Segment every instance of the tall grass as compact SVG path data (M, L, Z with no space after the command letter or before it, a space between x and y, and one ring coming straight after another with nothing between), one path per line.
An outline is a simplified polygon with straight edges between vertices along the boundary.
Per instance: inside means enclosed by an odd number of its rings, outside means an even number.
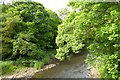
M35 63L34 66L35 69L41 69L44 65L44 63L40 61L39 61Z
M13 66L13 62L11 61L4 61L3 63L3 60L0 64L0 70L1 68L0 75L3 75L9 73L14 72L16 68L16 66Z

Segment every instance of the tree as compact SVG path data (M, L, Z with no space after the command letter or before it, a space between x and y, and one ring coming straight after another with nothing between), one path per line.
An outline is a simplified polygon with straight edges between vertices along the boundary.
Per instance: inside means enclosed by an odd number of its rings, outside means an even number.
M60 18L54 13L53 15L51 10L51 13L48 12L41 3L33 2L13 2L8 9L7 8L5 12L2 12L1 19L3 20L2 29L3 38L2 41L3 45L2 49L3 53L2 52L3 59L13 58L17 57L18 59L21 55L22 57L35 55L40 57L40 59L46 55L46 54L43 55L42 51L47 50L45 49L50 49L51 47L55 47L55 39L54 37L56 36L57 24L58 26L61 22ZM51 23L55 23L54 25ZM6 6L8 6L7 4ZM56 17L53 17L54 16ZM52 42L54 43L51 43Z
M62 20L60 19L56 13L49 9L46 9L46 10L49 15L48 23L50 27L51 25L52 28L50 32L52 33L49 33L49 35L50 37L50 34L54 34L54 36L51 35L51 39L50 41L49 41L51 45L54 45L50 48L54 48L55 49L56 48L55 39L57 35L58 28L58 24L61 24Z
M95 64L97 64L102 77L103 78L111 78L118 79L120 75L118 74L120 74L119 69L120 71L120 67L118 63L120 63L119 58L120 60L119 52L120 54L120 49L119 51L120 45L120 25L119 21L120 11L119 6L120 8L120 3L116 2L117 3L99 3L101 2L95 3L76 2L71 3L70 1L70 4L73 8L75 10L69 14L68 15L62 24L58 26L58 34L56 38L56 43L58 47L57 51L56 58L60 60L63 60L70 57L74 52L74 54L78 53L84 48L88 49L90 56L88 57L88 63L90 63L89 61L96 61ZM78 8L82 9L78 12L75 11ZM95 62L91 62L93 63Z

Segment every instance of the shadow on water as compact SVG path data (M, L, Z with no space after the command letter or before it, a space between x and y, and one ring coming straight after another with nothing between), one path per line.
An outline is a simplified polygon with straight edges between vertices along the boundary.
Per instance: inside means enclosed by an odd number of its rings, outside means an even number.
M74 55L71 59L70 61L66 60L62 62L58 61L59 60L54 60L53 63L58 63L60 64L50 69L40 72L36 73L33 77L34 78L90 78L87 76L89 72L87 69L87 64L85 64L85 61L83 60L85 60L87 55L87 51L84 51L79 54Z

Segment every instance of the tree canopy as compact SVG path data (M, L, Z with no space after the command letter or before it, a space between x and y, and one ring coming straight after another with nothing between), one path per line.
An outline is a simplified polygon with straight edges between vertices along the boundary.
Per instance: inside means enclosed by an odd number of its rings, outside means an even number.
M51 10L46 9L41 3L33 2L13 2L12 4L6 5L4 4L0 6L0 8L2 11L1 15L0 16L1 20L0 25L2 25L2 45L3 43L2 50L2 55L3 59L6 59L11 58L14 56L18 57L23 55L30 56L36 54L37 54L42 57L44 57L41 55L45 55L40 51L43 50L50 49L55 47L55 38L57 34L57 26L61 23L61 19L58 17L56 13L51 11ZM56 24L53 24L54 23Z
M119 71L120 69L119 62L120 64L120 55L119 57L120 49L120 22L119 24L120 16L120 3L117 2L113 3L108 2L104 3L100 2L95 3L79 2L70 2L69 5L70 6L73 8L73 12L72 12L67 16L62 24L58 26L58 34L56 38L56 42L58 47L56 56L59 60L63 60L70 57L72 55L78 53L84 48L88 49L90 55L88 58L87 62L90 63L89 61L96 61L96 65L98 63L99 70L103 78L118 78L120 73ZM76 9L80 9L78 10L76 12Z

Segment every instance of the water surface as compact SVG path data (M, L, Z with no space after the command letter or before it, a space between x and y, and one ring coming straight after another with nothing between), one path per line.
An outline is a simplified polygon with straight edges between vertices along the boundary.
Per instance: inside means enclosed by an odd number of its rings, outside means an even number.
M90 78L88 77L89 71L87 69L87 64L85 64L85 61L83 60L85 60L87 55L87 51L84 51L80 53L75 55L75 56L72 57L70 61L66 60L61 62L57 60L54 60L53 63L60 63L58 65L50 69L40 72L36 73L33 77L34 78Z

